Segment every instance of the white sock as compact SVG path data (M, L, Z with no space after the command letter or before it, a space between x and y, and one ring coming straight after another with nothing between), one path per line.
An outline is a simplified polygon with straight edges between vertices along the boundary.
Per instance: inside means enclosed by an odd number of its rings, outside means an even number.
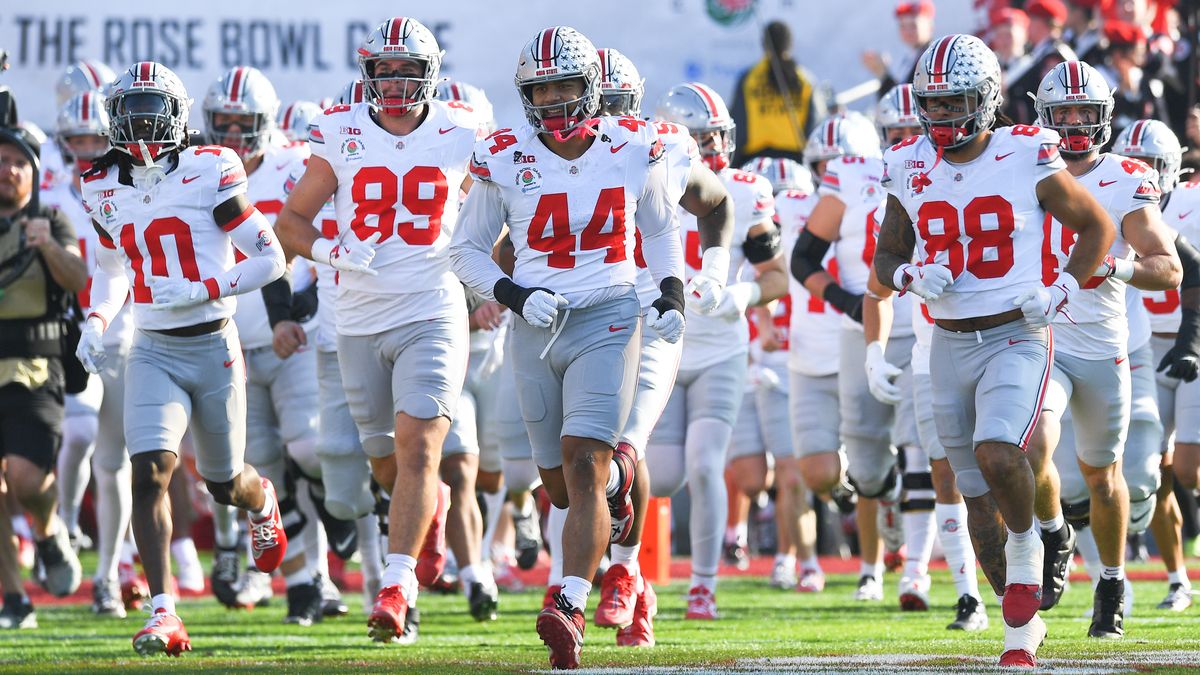
M611 497L616 493L620 485L619 467L615 460L610 460L610 474L606 486L606 496Z
M359 537L359 555L361 559L361 567L365 585L367 580L376 581L382 579L382 560L377 518L372 512L357 519L356 524Z
M310 572L305 566L285 576L285 587L290 588L300 585L309 584L313 582L314 578Z
M176 615L175 598L170 594L161 594L153 596L151 600L152 613L156 612L160 609L164 609L169 614Z
M1037 529L1031 526L1027 531L1017 533L1009 529L1007 541L1005 545L1006 567L1006 584L1014 584L1041 585L1044 551Z
M591 590L591 582L576 576L567 576L562 579L561 595L571 607L582 611L586 609L587 600Z
M1100 579L1110 579L1125 580L1124 564L1116 566L1112 566L1102 565L1100 571Z
M1079 530L1077 537L1076 550L1084 560L1084 567L1089 576L1094 583L1099 580L1102 565L1100 559L1099 552L1097 547L1090 526Z
M302 488L298 484L295 494L296 504L299 511L306 519L306 524L299 534L298 540L295 545L302 550L305 557L305 566L312 577L319 575L328 579L328 540L318 512L308 488ZM289 541L289 551L293 544Z
M382 587L397 585L406 590L415 585L415 571L416 559L410 555L388 553L385 558L385 565L381 582ZM409 601L415 600L415 596L410 596Z
M1055 532L1064 526L1065 522L1063 514L1061 512L1050 520L1039 520L1040 529L1044 532Z
M476 582L481 584L485 587L491 589L496 586L492 569L490 564L485 563L474 566L475 578Z
M484 559L490 559L494 534L504 508L505 494L503 490L493 492L482 492L483 499L486 509L486 519L481 554ZM527 499L527 506L533 499Z
M478 568L474 565L467 565L459 569L459 577L464 593L469 593L470 585L478 581L477 572Z
M800 562L802 570L811 570L820 572L822 569L817 556L814 555Z
M691 587L702 587L706 589L711 593L715 595L717 580L716 575L703 575L693 572L691 578Z
M238 526L236 520L237 510L234 506L212 503L212 513L214 525L214 538L217 546L226 549L235 548L238 543Z
M611 563L624 565L631 573L636 574L638 566L638 557L640 550L640 542L631 546L624 546L615 544L611 546Z
M911 577L922 577L928 574L928 565L932 552L936 525L933 511L908 511L901 514L907 551L904 575Z
M269 498L269 495L265 495L263 510L257 511L251 511L251 516L257 521L262 521L271 517L274 511L275 505L275 500Z
M560 585L563 580L563 561L562 542L563 530L567 514L567 509L560 509L552 505L549 511L546 534L546 540L550 549L551 559L551 568L548 579L548 585Z
M784 567L787 569L794 571L796 566L796 558L793 554L777 553L775 557L775 565Z
M1168 572L1168 580L1169 584L1181 584L1185 587L1190 587L1190 583L1187 574L1186 569L1182 567L1177 570L1172 572Z
M170 545L171 556L176 560L177 564L185 560L198 561L198 555L194 541L191 537L182 537L172 541Z
M953 504L935 504L936 523L940 540L958 595L970 595L982 601L978 586L975 554L969 536L967 525L967 509L964 502Z
M873 563L863 560L860 564L860 576L871 576L878 580L882 580L883 574L883 563Z

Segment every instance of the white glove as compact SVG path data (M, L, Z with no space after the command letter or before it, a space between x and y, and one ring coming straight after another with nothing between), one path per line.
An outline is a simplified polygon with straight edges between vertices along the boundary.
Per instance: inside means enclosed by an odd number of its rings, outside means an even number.
M953 274L946 266L938 264L928 264L924 265L904 264L897 269L893 280L896 287L900 289L900 296L909 291L928 301L938 299L946 287L953 282Z
M1014 305L1020 307L1026 321L1036 327L1044 327L1050 325L1067 304L1071 295L1079 289L1078 281L1070 274L1062 273L1051 286L1032 289L1024 293L1013 301Z
M556 293L552 294L543 290L538 289L533 291L527 298L522 308L522 316L532 327L545 328L551 326L556 319L560 308L565 308L568 302L564 297Z
M347 231L337 240L322 238L315 240L311 248L311 258L315 261L326 263L338 270L352 272L362 272L373 276L378 274L377 270L370 269L370 265L375 255L375 246L381 238L381 233L376 231L365 240L360 240L351 231Z
M726 320L730 322L735 322L746 313L748 307L757 304L761 297L761 288L757 282L738 282L725 288L721 298L720 304L717 309L712 315Z
M76 352L76 356L88 372L95 374L99 373L106 357L106 351L102 341L104 329L104 321L98 317L94 316L88 318L83 326Z
M894 382L903 371L886 361L883 345L878 341L867 344L865 365L870 393L882 403L894 405L900 402L902 395L900 388Z
M208 289L203 282L172 278L152 276L148 282L153 301L152 308L157 309L172 309L196 305L210 300Z
M1096 270L1093 275L1106 278L1114 277L1120 280L1128 282L1132 278L1134 271L1134 265L1132 260L1121 258L1116 258L1111 255L1106 255L1104 259Z
M668 343L675 344L682 337L685 327L685 320L683 314L675 309L668 309L665 314L660 314L657 308L651 307L645 316L646 324L662 339Z
M758 389L767 392L772 391L783 392L783 386L778 374L771 368L762 365L758 366L757 379L755 383Z
M707 315L715 313L721 302L730 262L729 250L717 245L704 250L701 269L685 286L685 301L692 310Z

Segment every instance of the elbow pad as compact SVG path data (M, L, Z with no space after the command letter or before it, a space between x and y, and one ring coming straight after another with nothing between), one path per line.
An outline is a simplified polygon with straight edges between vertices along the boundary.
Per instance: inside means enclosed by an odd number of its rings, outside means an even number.
M1200 287L1200 252L1182 235L1178 235L1175 241L1176 250L1183 270L1181 288L1193 288Z
M780 235L778 229L771 229L770 231L747 237L742 244L743 252L747 261L753 264L766 262L775 258L780 253Z
M807 278L823 269L823 260L829 249L831 243L815 236L806 230L802 230L792 252L790 267L793 277L803 284Z

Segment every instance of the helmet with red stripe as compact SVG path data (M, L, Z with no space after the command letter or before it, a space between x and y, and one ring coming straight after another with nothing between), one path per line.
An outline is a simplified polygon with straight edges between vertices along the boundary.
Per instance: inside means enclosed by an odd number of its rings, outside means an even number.
M1099 71L1085 62L1074 60L1061 63L1052 68L1043 78L1038 88L1035 104L1039 125L1056 131L1061 135L1060 152L1070 155L1085 155L1104 146L1111 136L1111 124L1115 103L1111 87ZM1067 107L1089 106L1094 108L1095 116L1091 121L1064 122Z
M393 17L383 22L368 34L358 50L358 61L368 100L378 106L387 115L403 115L435 98L435 89L444 52L439 46L432 32L420 22L410 17ZM418 67L417 71L405 70L404 62L415 63Z
M349 105L359 103L368 102L368 89L362 80L356 79L346 84L336 98L332 100L331 105Z
M1001 92L1001 70L996 56L980 38L964 34L952 34L933 41L918 60L913 78L913 92L917 101L921 124L930 139L935 145L948 149L965 145L993 124L997 111L1003 100ZM954 102L951 106L953 117L929 116L929 98L962 98L962 103Z
M816 163L843 157L880 157L881 153L879 138L872 123L861 113L851 111L828 117L810 133L803 154L804 163L817 174Z
M310 121L321 114L322 110L317 103L305 100L298 100L281 107L276 118L276 126L288 140L293 142L307 140Z
M644 93L644 80L630 59L617 50L610 48L598 49L601 69L601 107L603 114L641 116L641 103Z
M244 159L257 155L264 150L275 126L275 119L280 103L274 87L262 72L253 67L237 66L226 72L211 85L203 101L202 108L208 133L208 142L215 145L221 145L232 149Z
M921 122L913 89L911 84L899 84L888 91L878 102L876 113L876 123L879 129L879 133L885 143L887 142L888 132L893 129L912 128L921 128Z
M1112 148L1115 153L1142 160L1151 165L1159 173L1159 186L1164 195L1170 193L1176 186L1181 175L1182 147L1177 137L1169 126L1160 121L1147 119L1137 121L1125 128L1117 137Z
M97 91L84 91L73 96L61 107L56 122L55 135L57 144L67 165L75 162L81 174L90 169L93 161L107 152L110 148L107 138L109 133L109 119L105 107L105 100L103 94Z
M60 109L73 95L87 91L103 91L116 77L115 73L105 64L96 60L81 60L68 67L56 84L56 102Z
M600 63L596 48L589 39L575 29L564 26L553 26L540 31L521 50L514 79L529 123L540 132L552 134L559 138L598 116L600 108ZM535 105L533 101L533 89L535 85L579 78L582 82L582 92L577 98L545 105Z
M745 171L763 176L771 183L773 192L777 194L786 190L796 190L807 194L813 192L814 186L812 173L801 164L790 159L779 157L758 157L746 163L742 168Z
M655 113L655 118L685 126L696 140L703 160L716 172L729 166L735 149L734 130L736 126L722 98L709 86L696 82L675 85L658 100Z
M483 121L489 128L494 129L495 125L493 120L494 114L493 107L484 90L479 87L461 81L447 80L438 84L436 92L436 98L445 101L458 101L467 105L473 110L479 120Z
M115 148L147 164L168 153L187 146L187 125L191 102L182 83L175 73L163 65L148 60L135 64L119 76L109 87L106 102L109 119L109 139Z

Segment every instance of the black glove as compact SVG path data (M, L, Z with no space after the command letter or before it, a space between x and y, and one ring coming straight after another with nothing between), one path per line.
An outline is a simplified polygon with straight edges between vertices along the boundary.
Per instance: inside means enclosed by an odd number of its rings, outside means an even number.
M829 283L823 293L823 299L855 321L861 323L862 315L863 295L852 293L834 283Z
M554 295L554 291L541 287L526 288L517 284L507 277L503 277L494 284L493 293L496 301L506 306L518 316L524 317L523 310L526 302L530 295L539 290Z
M667 277L660 283L661 296L650 305L659 312L659 316L665 315L669 311L673 309L684 314L684 284L678 277Z
M1167 376L1189 382L1195 381L1200 373L1200 314L1197 310L1183 309L1180 327L1174 345L1164 356L1157 369L1158 373L1166 370Z

